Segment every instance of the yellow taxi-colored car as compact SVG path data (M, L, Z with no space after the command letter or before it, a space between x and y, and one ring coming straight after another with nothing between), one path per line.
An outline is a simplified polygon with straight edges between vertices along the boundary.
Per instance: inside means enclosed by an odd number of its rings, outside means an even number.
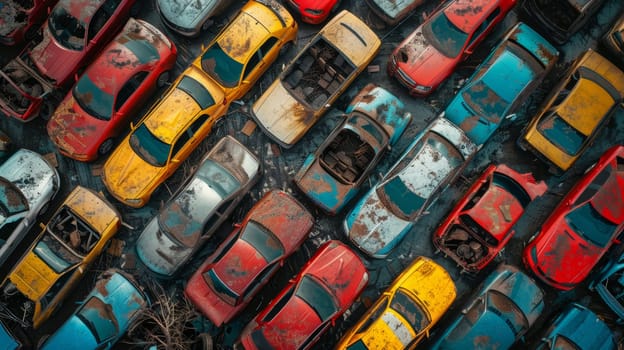
M121 223L121 217L115 208L99 194L81 186L77 186L57 210L38 237L3 281L1 296L8 305L18 308L19 316L26 310L28 317L32 317L32 326L37 329L56 309L67 295L80 280L89 267L104 249L107 243L116 233Z
M608 60L596 52L590 49L576 61L567 74L551 92L541 107L540 111L527 127L518 140L518 144L521 148L530 150L550 165L550 171L559 174L571 167L584 150L591 142L600 128L606 124L614 109L621 102L624 95L624 73Z
M336 349L347 349L352 350L359 349L379 350L414 349L424 338L429 336L429 332L450 306L456 297L456 287L447 271L442 267L426 257L417 257L413 263L401 273L393 283L361 318L342 338Z
M170 176L210 132L215 121L224 116L231 102L243 96L276 58L282 46L295 39L297 26L290 14L279 4L272 0L248 1L233 20L202 53L176 80L163 96L131 131L110 156L103 168L103 182L111 194L118 200L131 207L141 207L145 205L156 188Z

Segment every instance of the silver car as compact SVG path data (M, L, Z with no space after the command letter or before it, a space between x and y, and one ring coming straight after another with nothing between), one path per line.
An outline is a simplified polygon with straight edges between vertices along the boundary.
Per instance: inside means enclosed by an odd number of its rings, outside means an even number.
M137 255L147 268L164 278L173 276L178 269L190 259L192 255L216 230L219 226L231 213L244 196L260 177L260 163L256 156L231 136L226 136L218 142L204 158L196 171L173 197L145 227L136 244Z
M443 117L438 117L417 136L398 161L377 185L372 188L356 205L346 217L344 224L348 237L362 251L375 258L384 258L402 239L438 197L441 191L454 180L477 150L477 146L470 140L461 129Z
M0 166L0 267L34 224L38 216L48 208L49 203L56 194L60 185L60 178L57 170L53 167L39 154L26 149L19 149L4 162Z
M182 35L191 37L199 35L202 30L207 30L209 26L213 23L212 17L220 14L233 2L228 0L157 0L156 2L159 13L163 23L176 32Z

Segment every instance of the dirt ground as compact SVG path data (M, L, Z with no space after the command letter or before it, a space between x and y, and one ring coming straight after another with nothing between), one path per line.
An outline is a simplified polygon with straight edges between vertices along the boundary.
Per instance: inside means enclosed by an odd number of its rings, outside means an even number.
M314 214L316 221L310 237L239 317L219 330L199 316L187 320L195 331L212 334L216 348L228 348L248 321L268 303L314 252L321 243L331 239L346 240L342 227L342 221L349 208L333 218L316 209L293 187L292 178L308 154L313 152L337 123L339 114L350 98L369 82L375 82L402 98L414 118L399 142L378 165L378 174L383 174L398 158L417 132L443 110L452 97L507 29L523 16L513 11L468 60L432 95L425 99L409 97L406 90L384 72L390 52L406 36L437 6L438 1L432 1L416 10L413 15L396 27L388 28L372 15L363 1L343 0L340 7L352 11L374 28L382 40L382 48L372 65L380 68L379 72L366 71L359 77L335 107L291 149L283 149L271 141L257 127L249 136L242 130L251 119L248 113L250 106L270 84L296 51L292 48L285 57L281 57L246 96L232 105L228 114L176 173L159 190L146 207L139 209L125 207L107 194L99 176L104 160L85 164L65 158L55 150L45 131L45 121L38 118L26 125L7 117L0 119L0 128L12 138L17 146L31 149L43 154L54 154L62 180L61 194L55 199L57 205L75 185L80 184L101 191L122 212L125 225L116 237L122 250L104 254L65 306L38 331L26 330L34 344L41 335L53 332L90 289L98 272L112 266L121 267L133 273L147 286L155 282L134 257L134 244L143 227L159 208L191 173L200 158L224 135L230 134L252 149L262 160L264 175L227 222L175 280L162 283L163 289L177 301L190 274L232 229L232 223L240 221L251 206L269 189L280 188L293 194ZM519 112L515 120L506 122L485 145L465 170L461 179L450 187L431 210L406 237L399 247L383 261L364 258L370 274L370 282L362 296L335 326L322 336L315 349L326 349L332 346L400 272L418 255L429 256L448 269L457 284L458 296L452 307L432 333L433 338L460 312L480 282L496 263L477 275L462 274L451 260L434 253L430 237L437 225L467 187L489 163L505 163L522 172L532 172L536 178L545 180L549 187L547 193L532 203L516 226L516 234L497 261L521 266L520 255L524 241L530 237L585 170L610 146L624 143L624 110L620 109L598 136L592 146L567 173L560 177L550 176L544 165L531 154L522 151L514 144L520 132L536 111L542 99L573 59L590 47L605 51L596 42L624 9L624 4L619 0L608 0L597 15L565 45L560 48L563 56L555 69ZM175 73L180 73L186 66L242 6L238 2L207 31L197 38L190 39L174 34L165 28L155 11L154 2L145 2L140 16L166 32L177 44L179 55ZM571 301L580 301L602 314L610 322L613 317L584 283L570 292L561 293L544 286L549 301L545 313L525 338L529 344L536 338L562 306ZM296 47L301 48L320 27L301 24ZM18 50L0 47L0 59L5 62ZM124 349L142 333L139 329L134 337L127 337L115 348ZM611 324L613 330L622 335L622 328ZM0 268L3 277L7 273L8 265ZM32 239L40 232L38 227L31 232ZM195 336L192 331L184 333L191 339ZM518 344L517 349L526 349L526 344ZM9 261L17 262L19 252ZM378 175L368 182L373 184Z

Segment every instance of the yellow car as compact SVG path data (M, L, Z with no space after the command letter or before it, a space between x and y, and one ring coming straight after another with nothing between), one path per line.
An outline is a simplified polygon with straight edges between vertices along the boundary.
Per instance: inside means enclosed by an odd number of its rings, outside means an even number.
M121 223L121 217L115 208L101 196L89 189L78 186L72 191L64 202L57 210L38 237L3 281L0 297L10 307L16 308L13 314L22 315L25 309L28 317L32 317L32 326L37 329L54 312L73 287L77 285L88 268L104 249L107 243L116 233Z
M555 174L559 174L569 169L596 135L598 130L606 124L614 109L621 102L624 95L624 73L608 60L596 52L590 49L576 61L567 74L552 91L546 99L539 112L524 131L518 140L518 145L523 149L531 151L551 165L549 170Z
M224 116L231 102L243 96L260 76L277 57L282 46L296 38L297 25L289 13L279 4L272 0L248 2L233 20L171 86L164 95L132 130L110 156L103 168L103 182L111 194L118 200L131 207L141 207L145 205L156 188L170 176L210 132L215 121Z
M296 56L279 76L253 105L252 116L265 133L282 147L290 148L306 133L329 108L334 101L345 91L359 74L372 60L379 50L381 42L377 35L361 20L347 10L343 10L332 18L310 41Z
M399 275L393 283L361 318L359 322L344 335L336 348L353 350L368 349L390 350L414 348L425 338L429 336L429 332L450 306L456 297L456 287L448 272L442 267L426 257L417 257L415 261Z

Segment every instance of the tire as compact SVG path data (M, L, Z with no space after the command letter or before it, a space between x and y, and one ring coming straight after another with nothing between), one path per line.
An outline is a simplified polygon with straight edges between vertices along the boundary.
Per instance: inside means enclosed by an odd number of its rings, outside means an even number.
M98 154L101 156L108 154L112 149L114 142L115 141L111 138L108 138L102 142L98 148Z
M162 88L163 87L169 82L170 78L170 72L168 71L164 71L166 72L162 72L157 79L157 80L156 84L158 88Z

